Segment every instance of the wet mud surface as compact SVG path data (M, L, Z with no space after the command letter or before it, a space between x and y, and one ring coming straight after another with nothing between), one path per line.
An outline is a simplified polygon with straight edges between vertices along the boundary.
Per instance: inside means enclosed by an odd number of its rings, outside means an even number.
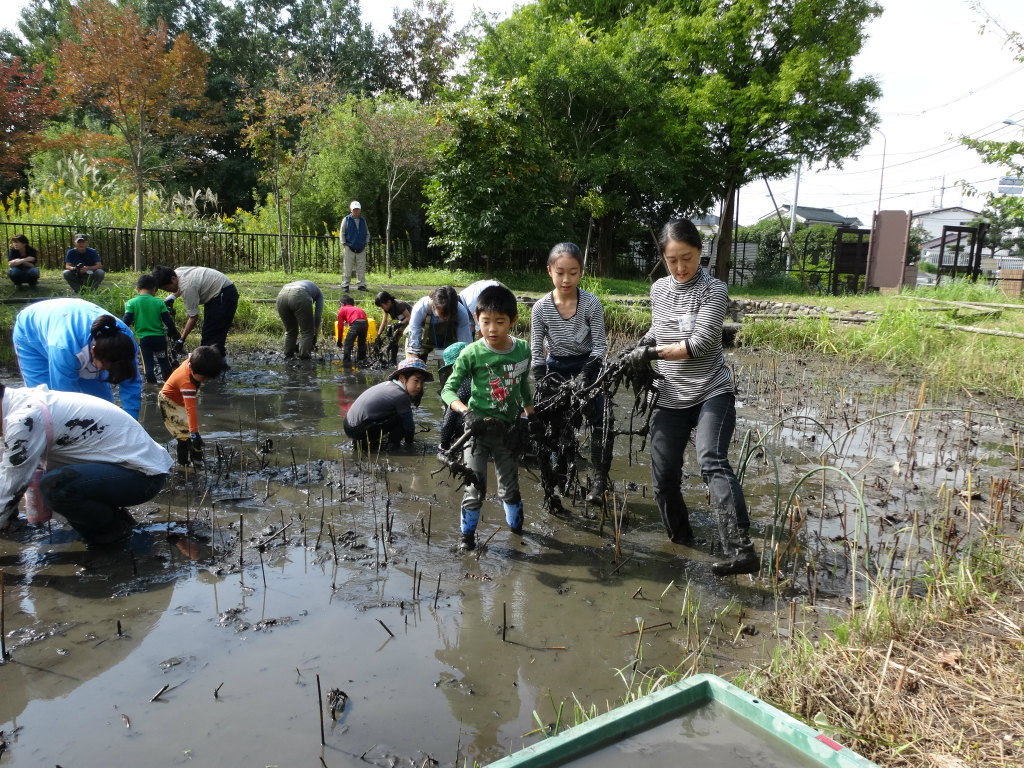
M985 402L981 393L923 391L919 382L836 366L835 361L775 358L741 350L728 355L740 389L733 464L745 466L743 481L763 566L759 577L714 578L709 569L717 544L714 523L690 448L684 490L698 540L692 548L668 543L651 497L648 459L640 437L619 438L612 474L617 490L608 511L574 502L569 518L544 514L537 470L520 474L527 520L522 537L510 533L493 496L484 505L477 541L489 543L469 555L457 551L460 490L435 457L441 408L436 384L429 385L416 421L422 430L414 448L360 461L345 444L342 409L382 375L320 364L238 363L225 380L203 385L199 408L207 450L205 472L178 474L155 501L132 510L141 525L126 549L89 550L57 519L47 526L18 525L0 539L0 567L5 573L5 643L11 658L0 667L0 765L179 765L457 765L488 762L543 737L537 725L566 727L574 701L602 710L619 703L635 673L660 667L734 673L785 637L794 600L829 618L863 597L866 576L905 582L911 590L921 557L935 551L954 552L984 526L1019 524L1021 438L1013 404ZM154 388L144 394L141 421L158 440L165 439Z

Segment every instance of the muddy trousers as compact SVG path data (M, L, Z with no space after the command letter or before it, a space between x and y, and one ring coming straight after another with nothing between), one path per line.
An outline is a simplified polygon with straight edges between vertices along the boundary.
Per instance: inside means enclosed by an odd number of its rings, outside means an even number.
M285 330L284 357L291 357L297 353L300 359L309 359L315 346L316 333L314 304L309 294L301 285L282 288L276 299L276 308Z
M651 465L655 499L669 538L681 544L693 537L681 488L684 450L692 435L702 478L709 488L712 508L716 518L720 541L725 555L731 556L752 547L748 537L749 517L743 492L728 460L728 449L735 427L735 397L730 393L725 393L688 408L655 408L651 420Z
M476 475L482 485L471 484L466 486L461 506L461 532L465 534L474 532L478 525L481 507L487 491L487 471L489 459L493 459L498 488L498 496L502 501L507 523L512 530L521 530L523 523L523 507L519 489L517 456L509 446L508 429L498 425L490 426L484 433L472 438L464 450L463 461Z
M82 538L88 541L101 540L108 535L117 532L123 518L118 508L141 504L155 497L165 484L167 474L147 475L140 471L108 463L91 463L65 466L45 473L40 482L40 491L47 505L55 512L63 516Z
M346 361L351 359L353 346L356 346L357 352L356 360L360 361L365 360L367 353L368 320L362 319L351 321L343 343L343 357Z

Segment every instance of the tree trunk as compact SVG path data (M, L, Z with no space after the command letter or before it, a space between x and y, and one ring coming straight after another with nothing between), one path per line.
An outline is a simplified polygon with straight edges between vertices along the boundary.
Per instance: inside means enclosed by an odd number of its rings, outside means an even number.
M729 279L734 211L735 193L735 182L730 178L727 183L722 217L720 222L716 256L715 277L728 285Z
M614 273L615 259L615 232L616 214L608 213L597 219L598 230L597 249L597 275L603 277L609 277Z
M385 232L385 247L386 273L390 280L392 274L391 265L390 230L392 219L392 205L394 194L393 190L394 186L393 182L389 184L388 195L387 216Z
M137 214L136 225L134 235L134 259L135 271L140 272L144 272L141 244L141 236L144 217L144 179L142 175L141 166L136 175L137 191Z
M289 273L294 271L293 257L291 248L292 244L293 195L289 195L287 210L287 232L285 244L285 249L287 265L284 270Z

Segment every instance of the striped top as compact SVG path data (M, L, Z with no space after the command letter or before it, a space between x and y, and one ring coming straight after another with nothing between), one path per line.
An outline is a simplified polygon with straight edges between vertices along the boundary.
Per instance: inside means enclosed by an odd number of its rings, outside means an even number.
M684 342L690 359L673 361L655 360L656 371L664 377L659 383L658 407L684 408L699 404L717 395L734 391L731 370L726 366L722 345L722 330L729 302L727 286L701 269L687 283L680 283L670 276L659 279L651 286L652 326L641 340L639 345L668 345Z
M547 356L558 358L584 356L603 358L606 351L606 337L603 308L598 298L589 292L578 289L578 302L575 314L567 319L563 318L554 304L551 291L533 305L531 316L531 366L543 365Z

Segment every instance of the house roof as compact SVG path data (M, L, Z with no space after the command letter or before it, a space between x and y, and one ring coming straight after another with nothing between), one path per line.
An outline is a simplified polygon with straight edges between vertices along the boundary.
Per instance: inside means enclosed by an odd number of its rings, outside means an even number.
M954 206L952 207L946 207L914 212L912 217L917 218L938 214L957 211L967 213L977 217L981 213L961 206Z
M796 215L799 220L810 224L819 223L837 226L861 226L862 222L856 217L845 217L831 209L802 206L798 205L796 209ZM787 204L780 207L784 220L788 215L791 207ZM760 220L775 216L774 212L763 216Z

